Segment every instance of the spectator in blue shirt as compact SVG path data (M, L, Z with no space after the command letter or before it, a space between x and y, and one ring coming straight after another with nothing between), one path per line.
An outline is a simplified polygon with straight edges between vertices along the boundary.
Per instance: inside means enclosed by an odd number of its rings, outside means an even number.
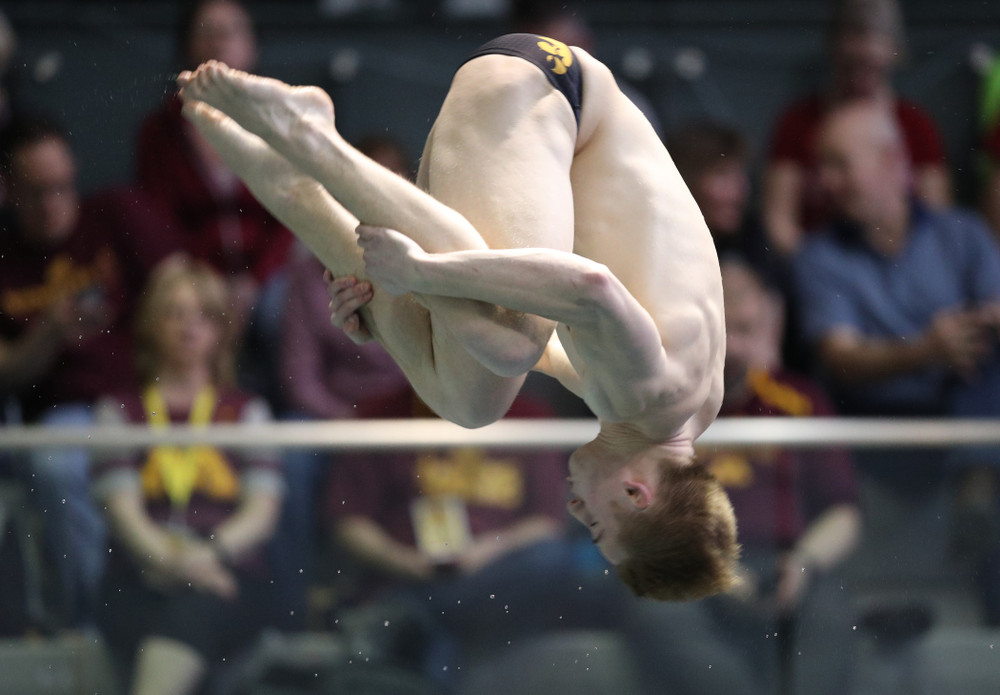
M981 380L997 368L996 334L1000 321L1000 253L982 220L962 210L929 210L909 197L911 170L899 130L889 115L877 105L854 103L835 109L826 120L820 136L821 178L838 214L836 224L807 242L793 265L800 299L803 327L847 413L891 415L942 415L954 412L960 400L963 415L975 415L977 400L984 409L1000 398L1000 389L989 398L979 393Z
M816 347L820 363L841 400L841 412L857 415L995 417L1000 415L1000 351L997 338L1000 325L1000 252L983 220L964 210L925 208L909 196L911 169L898 128L887 113L874 104L848 104L833 111L823 125L819 140L822 182L837 211L837 221L821 234L809 238L793 264L806 338ZM957 481L952 536L953 549L985 561L980 571L987 622L1000 624L1000 514L997 503L997 450L958 448L946 459L961 473ZM859 466L874 480L896 493L919 499L937 489L949 471L939 451L918 451L858 454Z

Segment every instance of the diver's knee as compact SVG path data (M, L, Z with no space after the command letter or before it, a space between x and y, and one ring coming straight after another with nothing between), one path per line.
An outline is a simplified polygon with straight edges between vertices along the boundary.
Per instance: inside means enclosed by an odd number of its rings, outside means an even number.
M481 384L473 388L463 388L460 393L452 393L445 400L447 405L442 409L436 409L439 415L452 422L468 429L476 429L492 424L505 416L519 389L519 382L512 387L499 389Z
M552 325L537 323L523 326L519 332L505 334L504 340L491 343L480 343L477 359L487 366L491 371L499 376L507 378L523 376L533 369L544 353L552 331Z
M462 427L469 429L477 429L496 422L504 416L506 409L501 410L487 399L475 399L454 405L450 410L446 418Z

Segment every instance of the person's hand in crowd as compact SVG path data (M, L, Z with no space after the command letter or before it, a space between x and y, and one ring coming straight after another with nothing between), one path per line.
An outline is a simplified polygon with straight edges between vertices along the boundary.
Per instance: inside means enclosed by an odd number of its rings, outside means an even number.
M796 553L791 552L783 555L778 562L778 578L775 590L774 599L776 611L782 615L788 615L794 613L800 604L811 576L815 570Z
M1000 301L994 301L982 305L976 308L973 312L983 328L996 336L1000 337Z
M373 341L374 337L365 325L358 310L372 300L373 290L371 283L366 281L360 281L354 276L350 276L335 278L328 269L324 273L324 279L328 286L328 292L331 299L329 306L331 314L331 323L335 326L342 329L353 342L359 345Z
M974 379L978 367L990 350L990 336L985 324L982 310L944 310L936 314L926 332L925 337L934 360L949 367L966 380Z
M417 548L401 548L398 568L405 578L420 581L428 581L432 579L438 574L441 563Z
M494 562L506 552L506 547L493 536L488 535L475 539L465 551L461 553L457 559L457 570L464 575L473 575Z
M215 594L226 599L235 599L238 592L236 580L231 572L222 562L215 548L209 543L199 540L187 539L179 544L171 566L172 574L181 581L188 583L197 590Z

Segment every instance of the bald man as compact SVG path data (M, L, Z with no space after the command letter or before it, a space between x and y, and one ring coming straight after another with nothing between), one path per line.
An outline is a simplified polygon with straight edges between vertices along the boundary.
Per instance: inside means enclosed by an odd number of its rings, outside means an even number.
M701 214L648 122L619 90L608 70L584 51L539 35L508 35L483 46L458 71L429 136L415 187L361 156L337 133L330 97L315 87L293 87L210 63L179 77L188 116L268 208L304 241L335 274L335 318L356 334L364 327L388 349L423 398L438 414L469 427L502 418L529 369L543 370L583 398L602 422L599 436L571 456L572 514L589 528L596 544L638 595L688 599L730 587L737 553L732 510L719 485L693 457L693 442L715 418L721 401L725 336L718 260ZM372 283L352 280L365 273Z
M806 243L794 266L801 303L803 327L838 386L845 411L858 414L939 416L948 412L957 389L973 383L996 361L995 330L1000 324L1000 256L985 225L975 215L955 210L932 210L919 203L911 194L912 170L897 123L881 106L859 101L835 108L824 121L819 138L821 181L835 208L838 222Z

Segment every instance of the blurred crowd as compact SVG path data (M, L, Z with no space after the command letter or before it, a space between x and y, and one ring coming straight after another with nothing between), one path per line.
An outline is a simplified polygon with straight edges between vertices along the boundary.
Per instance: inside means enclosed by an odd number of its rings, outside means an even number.
M444 690L455 687L462 665L520 637L568 627L614 628L627 638L649 685L670 681L677 693L754 692L849 692L853 600L839 571L865 535L861 499L866 488L911 500L945 489L956 535L952 551L971 567L984 624L1000 625L1000 516L996 450L866 452L720 448L700 452L730 494L739 519L745 579L738 593L685 605L652 605L625 596L595 548L568 527L562 455L474 449L371 455L162 447L129 455L53 447L21 455L0 452L0 627L3 636L74 629L101 633L123 682L135 693L195 693L267 629L349 631L380 659L415 672ZM892 87L907 48L899 4L890 0L835 0L825 40L827 72L774 122L769 144L752 148L740 124L697 120L663 127L640 92L622 85L657 128L714 235L722 266L728 336L723 416L997 417L1000 406L1000 108L984 132L980 211L955 206L944 140L931 115ZM144 423L149 426L300 420L431 417L378 344L356 345L330 325L323 269L261 205L183 118L175 95L146 117L134 141L134 179L82 198L69 125L21 109L7 69L17 55L16 28L0 22L0 424ZM238 0L199 0L178 13L177 69L192 68L210 58L253 73L259 51L252 15ZM510 27L593 49L593 31L567 3L515 2ZM510 418L587 417L583 403L532 377ZM355 143L362 152L403 177L413 178L416 161L392 136L380 132ZM43 581L28 586L21 516L41 521ZM708 676L688 666L708 653L716 666ZM765 162L758 186L750 181L758 148Z

